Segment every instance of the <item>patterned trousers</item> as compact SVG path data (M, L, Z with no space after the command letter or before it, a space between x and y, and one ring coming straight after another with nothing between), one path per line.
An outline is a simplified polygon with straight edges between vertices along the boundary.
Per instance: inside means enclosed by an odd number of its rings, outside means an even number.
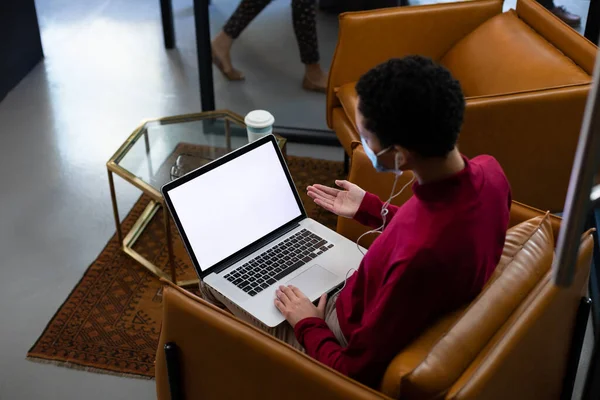
M292 13L293 25L300 53L302 63L307 64L319 63L319 56L316 25L316 0L292 0ZM242 0L237 8L225 25L223 30L226 34L234 39L238 37L241 33L249 24L272 0Z

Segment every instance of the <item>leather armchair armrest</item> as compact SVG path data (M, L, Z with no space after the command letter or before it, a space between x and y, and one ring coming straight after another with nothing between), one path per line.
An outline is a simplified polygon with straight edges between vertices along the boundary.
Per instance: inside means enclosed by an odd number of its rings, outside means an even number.
M392 173L379 173L373 167L371 162L365 153L360 142L353 142L351 164L348 180L367 191L380 197L383 201L387 200L391 192L395 175ZM337 232L349 239L355 241L365 232L371 229L362 225L353 219L338 217ZM392 200L392 204L396 205L400 205L407 201L412 195L412 189L409 185L401 195ZM406 171L398 180L396 191L398 191L412 179L412 172ZM360 245L368 248L377 235L368 235L361 239Z
M438 60L458 41L488 19L502 11L503 0L479 0L458 3L403 7L364 12L348 13L340 15L339 39L330 71L327 98L327 118L329 127L332 127L331 113L333 108L339 105L335 93L336 88L344 84L356 81L372 67L390 58L416 54L424 55Z
M509 228L526 221L535 217L542 216L546 213L543 211L516 201L513 201L511 206L509 224ZM560 229L562 218L555 215L550 214L550 221L552 226L553 234L554 239L556 243Z
M402 398L401 393L402 379L413 371L427 356L431 350L439 340L463 314L468 305L462 307L441 317L433 323L421 334L408 345L392 360L385 373L380 386L381 391L394 398Z
M185 398L226 399L267 399L274 398L297 399L355 399L368 400L389 398L333 370L255 327L244 322L190 293L163 280L165 284L163 295L163 320L156 361L156 376L157 398L161 400L170 400L168 373L164 352L164 344L174 342L178 349L181 388Z
M502 166L511 185L513 199L541 209L556 212L562 212L589 87L589 83L549 89L492 96L485 96L467 99L464 123L458 142L459 150L469 157L474 157L481 154L489 154L495 157Z

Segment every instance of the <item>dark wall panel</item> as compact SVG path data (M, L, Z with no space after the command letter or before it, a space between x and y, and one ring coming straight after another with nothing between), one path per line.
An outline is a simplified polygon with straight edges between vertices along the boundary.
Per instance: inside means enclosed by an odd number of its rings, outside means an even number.
M0 100L2 100L11 89L16 86L43 57L39 28L34 0L0 0Z

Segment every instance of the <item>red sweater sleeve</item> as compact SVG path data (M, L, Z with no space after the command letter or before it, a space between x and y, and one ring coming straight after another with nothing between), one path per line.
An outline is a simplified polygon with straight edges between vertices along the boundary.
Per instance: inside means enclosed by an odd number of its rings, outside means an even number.
M378 229L382 224L381 210L384 203L374 194L367 192L354 218L356 220L363 225ZM389 223L397 211L399 207L390 204L388 208L388 214L386 222L386 226Z
M423 311L433 303L439 301L439 291L436 290L434 281L440 282L444 279L427 280L426 268L414 260L409 264L392 266L390 275L383 286L378 292L374 306L365 311L361 326L348 338L348 346L344 348L337 341L333 333L322 319L310 318L300 321L295 328L296 337L310 356L342 373L376 388L387 366L392 359L426 324L429 313Z

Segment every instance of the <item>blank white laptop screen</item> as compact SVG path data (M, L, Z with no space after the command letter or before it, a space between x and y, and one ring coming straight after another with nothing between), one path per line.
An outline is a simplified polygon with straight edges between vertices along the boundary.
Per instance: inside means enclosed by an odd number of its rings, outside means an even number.
M272 143L268 142L169 191L169 196L200 267L204 271L296 218L302 214Z

